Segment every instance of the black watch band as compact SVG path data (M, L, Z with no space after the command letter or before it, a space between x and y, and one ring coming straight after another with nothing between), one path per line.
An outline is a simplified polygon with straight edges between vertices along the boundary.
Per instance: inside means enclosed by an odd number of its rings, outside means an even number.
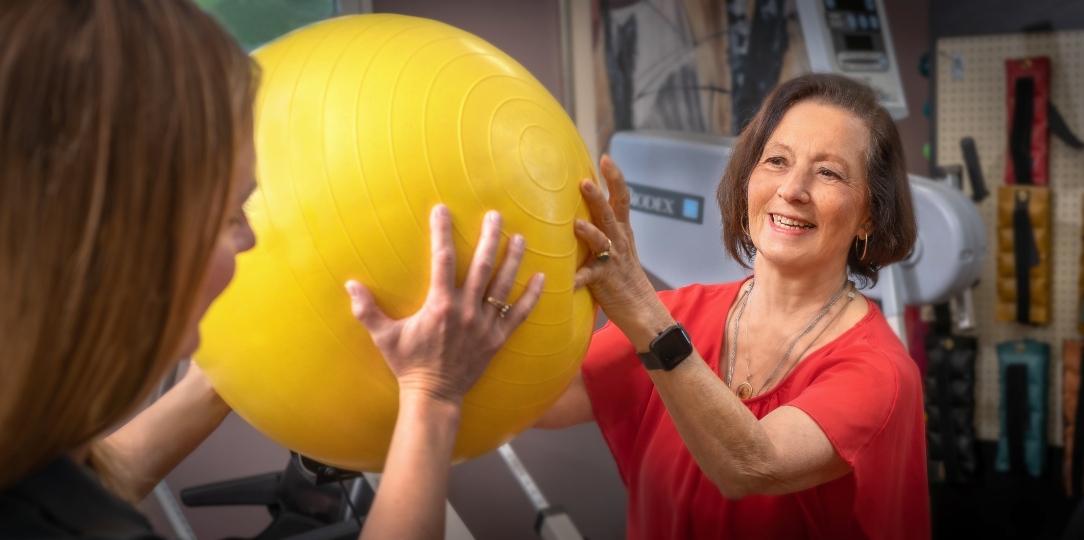
M651 343L648 352L636 352L645 367L650 370L659 370L670 371L692 354L693 348L690 338L682 325L678 323L660 332Z

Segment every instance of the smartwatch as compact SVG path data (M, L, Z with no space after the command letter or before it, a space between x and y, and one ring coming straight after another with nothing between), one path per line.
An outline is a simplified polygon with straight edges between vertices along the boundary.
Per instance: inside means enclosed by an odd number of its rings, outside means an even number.
M659 370L670 371L692 354L693 348L690 338L682 325L678 323L661 332L650 344L649 351L642 353L637 351L638 356L645 367L650 370Z

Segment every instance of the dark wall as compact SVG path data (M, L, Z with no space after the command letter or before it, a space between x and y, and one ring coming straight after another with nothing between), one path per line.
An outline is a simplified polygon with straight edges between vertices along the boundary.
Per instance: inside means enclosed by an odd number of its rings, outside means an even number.
M929 16L930 0L884 0L901 80L909 112L908 117L896 121L904 148L908 172L921 175L929 174L928 162L923 154L923 147L930 139L929 118L923 114L923 104L932 97L929 81L919 71L920 58L930 49Z
M933 40L944 37L1021 32L1033 28L1055 30L1084 29L1084 3L1080 0L930 0L930 33Z

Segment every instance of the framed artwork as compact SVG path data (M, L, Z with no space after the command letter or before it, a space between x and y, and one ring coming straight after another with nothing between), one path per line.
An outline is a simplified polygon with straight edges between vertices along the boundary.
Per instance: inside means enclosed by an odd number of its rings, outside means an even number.
M780 81L809 70L809 62L794 0L591 0L591 55L593 59L594 142L598 151L605 152L615 131L653 129L734 135L752 118L767 92ZM591 137L590 129L585 129L584 137Z

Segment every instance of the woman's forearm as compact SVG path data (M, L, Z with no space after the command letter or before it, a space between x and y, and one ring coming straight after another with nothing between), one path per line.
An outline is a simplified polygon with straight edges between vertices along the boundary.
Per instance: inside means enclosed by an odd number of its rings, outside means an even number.
M146 497L159 482L217 428L231 410L200 373L191 373L157 401L104 440L111 452L123 462L121 481L129 487L130 491L140 497Z
M376 497L363 529L362 539L396 538L409 540L442 538L444 534L445 506L449 474L449 467L460 419L460 406L418 391L402 391L400 395L400 408L383 475L378 488Z
M647 370L683 441L700 468L728 498L738 498L763 489L763 484L769 480L775 456L773 444L758 420L712 371L696 350L672 371ZM619 326L639 352L647 351L652 340L662 331L676 323L660 300Z
M671 372L648 371L661 398L682 439L700 468L727 498L740 498L752 493L760 493L767 489L766 483L770 481L776 455L773 444L758 420L710 369L698 353L694 353Z
M670 373L652 369L648 372L683 441L702 470L726 496L739 497L756 488L749 483L759 476L756 467L773 458L774 448L760 422L708 367L698 353L694 353ZM607 257L590 259L576 271L575 286L587 286L612 323L617 326L639 353L648 351L650 343L663 331L675 324L674 318L655 292L637 257L630 223L631 193L620 170L608 156L602 156L599 168L609 189L609 195L589 179L579 185L592 217L592 221L577 219L574 226L575 234L589 245L596 254L607 253Z

